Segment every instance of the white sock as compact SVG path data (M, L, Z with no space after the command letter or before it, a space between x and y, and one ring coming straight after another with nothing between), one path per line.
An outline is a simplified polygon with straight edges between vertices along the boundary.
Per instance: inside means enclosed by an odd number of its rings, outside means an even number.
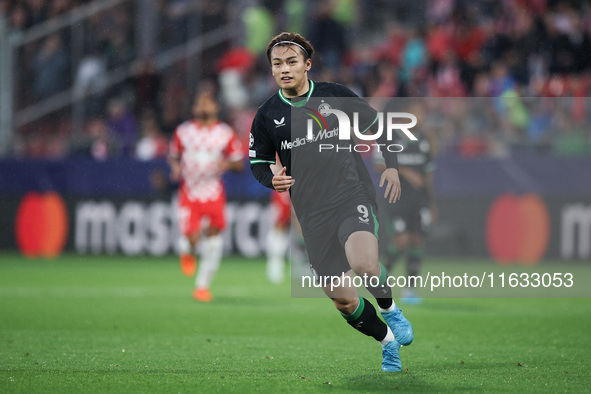
M190 254L191 252L191 247L188 238L184 236L181 236L178 241L178 246L180 255L181 254Z
M209 289L212 281L219 267L223 252L223 237L220 235L213 236L204 238L202 242L202 253L195 284L197 288L204 288Z
M396 305L394 301L393 299L391 307L387 308L388 309L383 309L379 307L378 308L381 313L386 313L394 311L396 309Z
M382 346L384 346L395 339L394 335L392 331L388 325L387 329L387 333L383 340L381 341L380 342Z
M193 248L192 253L193 253L197 256L202 256L203 254L203 244L206 243L204 239L203 241L198 242Z
M289 237L286 231L282 231L275 228L271 228L268 233L267 238L267 276L270 282L275 283L281 283L284 278L284 269L285 263L284 259L286 250L289 242Z

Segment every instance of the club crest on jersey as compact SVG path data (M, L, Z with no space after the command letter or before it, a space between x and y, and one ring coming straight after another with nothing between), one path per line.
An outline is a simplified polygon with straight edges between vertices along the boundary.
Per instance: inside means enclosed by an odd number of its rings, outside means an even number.
M318 112L324 117L327 117L331 115L333 113L329 111L333 108L330 105L323 100L322 101L318 108Z
M276 126L276 128L287 125L285 123L285 117L283 117L279 120L273 119Z

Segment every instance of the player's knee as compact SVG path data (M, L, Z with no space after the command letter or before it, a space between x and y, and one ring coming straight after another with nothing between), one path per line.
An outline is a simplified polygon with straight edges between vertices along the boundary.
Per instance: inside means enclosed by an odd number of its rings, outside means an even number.
M334 298L332 299L337 309L338 310L344 314L349 315L353 313L357 307L359 300L358 298Z
M363 277L364 275L371 276L379 276L380 272L379 261L371 256L366 256L361 258L354 262L350 262L352 268L356 275Z
M379 275L379 263L377 242L374 242L376 238L367 238L368 236L364 233L359 232L362 234L357 233L351 236L345 246L347 258L350 266L357 275L362 276L365 274L370 276L375 275Z

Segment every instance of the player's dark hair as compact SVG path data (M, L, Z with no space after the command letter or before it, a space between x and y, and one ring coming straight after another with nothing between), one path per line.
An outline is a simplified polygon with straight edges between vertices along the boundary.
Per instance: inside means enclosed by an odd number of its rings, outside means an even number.
M283 32L273 38L269 43L266 50L267 59L271 64L271 59L270 57L272 49L276 46L285 46L294 44L299 47L304 56L304 60L310 59L313 53L314 53L314 49L310 42L300 34L291 32Z

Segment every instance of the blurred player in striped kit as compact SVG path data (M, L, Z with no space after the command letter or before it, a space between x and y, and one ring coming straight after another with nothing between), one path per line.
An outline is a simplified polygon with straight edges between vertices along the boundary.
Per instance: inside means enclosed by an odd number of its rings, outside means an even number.
M224 212L226 200L225 191L221 177L227 170L240 171L243 167L243 151L241 143L232 128L218 119L219 106L211 93L201 93L196 96L192 110L194 118L181 124L176 129L171 143L169 161L171 168L171 177L173 181L180 181L178 199L180 231L183 237L180 241L180 262L183 273L189 277L197 272L193 296L197 301L208 302L212 300L210 285L219 267L223 252L223 239L221 233L226 228L226 220ZM198 245L201 250L201 261L197 270L197 261Z

